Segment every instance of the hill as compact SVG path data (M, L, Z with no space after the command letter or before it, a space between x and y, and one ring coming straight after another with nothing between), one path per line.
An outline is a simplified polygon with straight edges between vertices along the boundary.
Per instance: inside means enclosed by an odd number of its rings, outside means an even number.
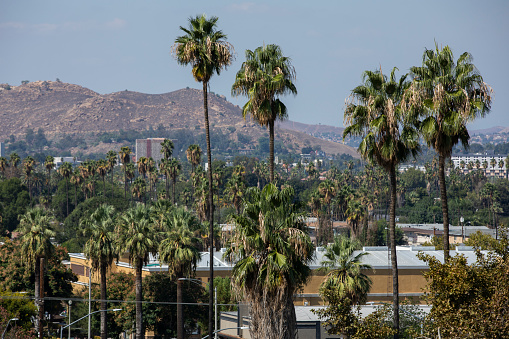
M123 91L103 95L78 85L65 83L58 81L37 81L16 86L0 86L0 140L5 140L10 135L23 135L28 128L35 130L42 128L48 137L56 138L66 134L79 135L88 135L92 133L138 130L145 130L151 127L155 128L160 125L174 129L189 129L198 130L203 128L203 106L202 91L188 88L161 94L147 94L129 91ZM225 97L210 93L209 98L209 112L211 127L227 131L231 139L238 140L238 135L248 136L254 142L266 134L266 130L249 119L245 121L242 116L240 108L227 101ZM342 144L312 137L305 128L295 131L284 129L285 124L276 130L276 137L298 152L304 146L319 147L328 154L347 154L358 157L357 152L352 148Z

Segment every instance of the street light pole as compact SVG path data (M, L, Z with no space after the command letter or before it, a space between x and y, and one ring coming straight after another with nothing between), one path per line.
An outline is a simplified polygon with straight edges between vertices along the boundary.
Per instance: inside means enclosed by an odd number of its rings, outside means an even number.
M69 300L68 303L69 304L68 307L68 313L69 323L71 323L71 310L72 300ZM72 338L71 337L71 328L69 325L68 332L68 339Z
M1 339L4 339L5 335L5 332L6 334L8 328L11 321L16 321L20 319L18 318L13 318L9 320L7 324L5 329L2 334Z
M110 309L106 310L100 310L92 312L80 318L69 324L65 326L61 327L60 334L60 339L62 339L63 331L65 328L69 327L79 321L93 314L101 312L106 312L110 311L117 312L115 311L120 311L123 309Z

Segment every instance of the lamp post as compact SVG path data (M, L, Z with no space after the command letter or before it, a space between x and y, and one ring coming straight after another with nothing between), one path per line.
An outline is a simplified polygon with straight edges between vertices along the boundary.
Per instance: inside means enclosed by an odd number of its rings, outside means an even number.
M68 303L68 315L69 321L67 322L71 323L71 310L72 300L69 300ZM71 328L69 324L68 333L68 339L72 338L71 337Z
M217 319L218 314L217 295L217 288L215 285L214 290L214 302L215 314L215 318L214 329L217 330ZM205 283L198 279L186 278L180 278L177 280L182 281L189 281L201 286L200 285ZM214 331L213 334L215 334L215 338L217 339L217 332L219 331ZM179 320L183 323L183 317ZM208 337L209 335L205 336Z
M17 318L13 318L9 320L4 331L3 332L1 338L4 339L5 335L5 332L6 334L8 328L11 321L16 321L20 319Z
M93 314L100 312L106 312L110 311L117 312L115 311L120 311L123 309L110 309L106 310L100 310L92 312L84 316L69 324L65 326L61 327L60 334L60 339L62 339L63 330L68 327L69 327L79 321Z

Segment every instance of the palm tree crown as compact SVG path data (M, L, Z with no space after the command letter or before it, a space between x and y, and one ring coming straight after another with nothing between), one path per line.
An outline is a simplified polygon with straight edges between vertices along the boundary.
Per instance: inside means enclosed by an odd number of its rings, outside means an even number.
M320 288L320 292L324 299L329 302L336 301L339 299L347 298L354 304L361 304L365 302L372 283L371 280L362 270L370 269L372 267L361 262L361 258L369 253L362 252L354 255L358 243L344 236L335 237L334 242L328 246L324 254L324 259L321 263L323 271L327 273L326 277Z
M260 125L269 127L270 143L270 177L272 183L274 180L274 124L277 119L281 120L287 118L287 111L286 107L279 98L279 97L288 93L297 94L297 90L293 82L295 79L295 70L291 63L291 59L284 56L281 49L278 45L271 44L259 47L254 51L246 50L246 60L242 65L236 76L235 82L232 87L232 95L246 95L249 99L243 108L243 116L251 115Z

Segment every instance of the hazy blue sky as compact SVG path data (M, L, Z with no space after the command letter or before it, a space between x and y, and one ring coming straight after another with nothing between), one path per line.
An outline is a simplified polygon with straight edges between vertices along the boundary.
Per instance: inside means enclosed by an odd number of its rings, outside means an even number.
M0 0L0 82L18 86L22 80L59 80L84 86L102 94L126 90L157 94L189 87L202 89L192 78L190 67L179 66L170 55L170 47L181 32L178 26L187 26L188 17L203 13L219 17L218 25L236 49L237 57L233 65L211 81L211 91L225 95L235 104L244 105L245 97L231 98L230 91L235 75L244 59L244 50L272 43L280 45L285 55L290 56L297 71L298 96L285 98L291 120L307 123L343 126L343 112L345 99L353 88L360 84L362 71L381 68L388 74L394 65L400 69L398 75L408 72L410 66L421 64L424 48L434 48L434 43L451 46L456 58L465 51L470 52L485 81L493 87L495 94L491 115L470 125L471 129L509 125L509 71L508 67L509 45L509 1L430 1L299 1L267 1L245 2L240 1L96 0L31 0Z

